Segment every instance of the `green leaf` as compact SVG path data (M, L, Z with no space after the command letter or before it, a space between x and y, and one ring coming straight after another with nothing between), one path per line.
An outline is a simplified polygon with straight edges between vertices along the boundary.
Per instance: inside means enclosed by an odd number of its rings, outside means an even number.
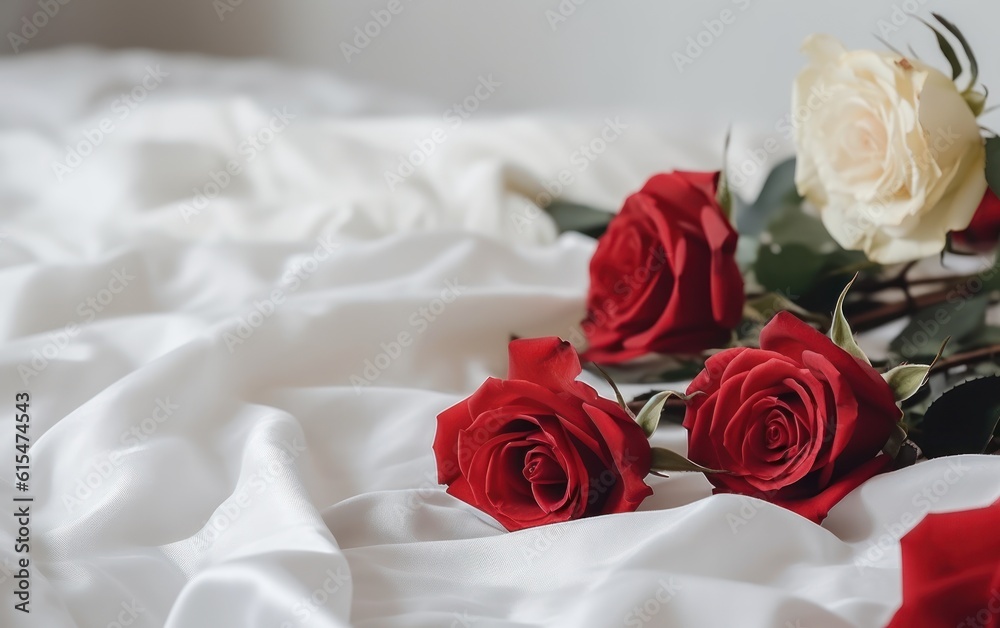
M987 98L986 94L970 89L962 94L963 98L969 106L975 117L979 117L985 109Z
M870 364L870 361L857 343L849 324L843 312L843 306L847 295L856 278L855 276L845 287L841 293L836 304L833 316L830 332L830 336L835 344L857 358L862 359L865 363Z
M748 300L744 308L744 316L754 322L764 324L780 311L789 311L806 321L818 323L825 328L831 323L828 317L806 310L779 293L769 292L758 297Z
M604 233L615 214L583 205L557 199L548 205L544 210L551 216L561 234L570 231L578 232L597 239Z
M969 61L969 70L971 79L968 89L971 89L976 83L978 79L979 71L978 63L970 45L959 29L952 23L937 13L932 12L932 16L947 29L950 33L956 37L962 46L965 54Z
M668 399L672 397L687 401L695 395L687 395L673 391L663 391L654 395L648 399L643 407L635 417L636 422L641 426L647 437L651 437L657 428L664 406Z
M990 441L1000 419L1000 376L990 376L965 382L944 393L929 407L920 426L919 438L914 435L914 439L929 459L949 455L983 453Z
M959 77L962 71L962 66L954 49L950 42L945 38L943 34L939 31L930 23L918 17L920 21L934 32L940 49L948 61L951 67L953 81Z
M716 199L724 214L727 218L731 220L733 213L733 195L730 187L728 174L725 165L729 149L731 134L727 132L724 143L723 154L723 166L720 171L717 189Z
M946 302L923 309L914 314L909 323L896 338L890 342L890 350L908 360L918 360L934 356L946 338L951 337L954 342L951 348L953 351L964 346L965 339L979 332L985 326L985 317L989 302L989 294L980 294L972 298Z
M757 236L761 233L790 205L797 206L801 204L802 198L798 193L795 184L795 171L796 163L793 157L777 165L769 174L756 201L751 205L736 214L737 231L742 235Z
M805 245L792 243L779 245L761 245L754 266L755 274L758 282L769 291L795 295L801 295L809 291L823 273L826 262L825 256Z
M883 451L891 457L895 459L899 455L901 447L907 438L907 432L904 425L897 423L885 446L884 445Z
M695 463L683 456L677 453L667 449L655 447L651 449L652 457L651 469L654 471L671 472L671 471L682 472L719 473L725 472L706 468Z
M883 374L884 379L893 391L896 401L901 402L913 396L926 381L930 366L928 365L907 364L898 366Z
M988 137L985 142L986 154L986 177L990 188L995 194L1000 195L1000 137Z

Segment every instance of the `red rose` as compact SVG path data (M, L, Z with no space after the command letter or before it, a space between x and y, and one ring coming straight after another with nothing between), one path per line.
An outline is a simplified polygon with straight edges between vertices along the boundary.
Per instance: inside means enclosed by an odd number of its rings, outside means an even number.
M732 348L712 356L688 388L688 393L703 392L690 400L683 423L689 434L689 458L700 465L729 472L708 475L718 493L740 493L765 499L820 523L832 506L867 479L888 468L893 459L880 453L901 415L891 389L876 370L788 312L780 312L760 333L760 348Z
M886 628L911 628L917 626L949 626L993 628L1000 626L1000 534L1000 501L986 508L958 512L929 514L914 528L901 539L903 603Z
M448 493L488 513L511 531L529 527L607 513L633 511L653 490L643 482L651 463L650 447L642 428L625 413L617 403L600 397L592 387L574 380L582 371L577 353L569 343L552 337L516 340L509 344L509 371L507 380L489 378L472 396L440 413L434 444L440 483L448 485Z
M626 199L623 207L599 241L590 265L590 287L587 302L588 314L582 326L589 343L585 358L602 363L620 363L648 353L694 353L728 344L732 331L741 320L744 303L744 283L735 259L737 235L716 201L718 173L677 172L653 176L640 191Z
M1000 240L1000 199L988 188L981 202L968 227L962 231L953 233L954 242L964 248L976 251L984 252L992 250Z

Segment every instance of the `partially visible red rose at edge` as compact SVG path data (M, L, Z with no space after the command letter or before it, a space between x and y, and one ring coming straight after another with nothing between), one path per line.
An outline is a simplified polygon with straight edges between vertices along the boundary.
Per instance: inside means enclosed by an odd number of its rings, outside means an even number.
M651 448L641 427L615 402L601 397L589 385L574 380L582 371L579 357L570 343L552 337L514 340L509 346L509 370L507 380L489 378L473 395L439 414L434 446L440 483L448 485L447 492L491 515L510 531L601 514L634 511L653 490L643 482L651 467Z
M987 190L967 229L952 234L954 243L960 247L968 250L980 252L987 252L994 249L1000 240L1000 200L991 189Z
M1000 628L1000 534L1000 501L985 508L965 511L929 514L901 539L903 602L886 628L911 628L917 626L973 626L985 628Z
M881 452L901 415L890 387L874 368L835 345L833 341L786 311L780 313L765 326L760 335L759 349L743 347L725 350L707 359L705 369L690 383L688 394L703 393L690 399L683 424L688 431L688 456L694 463L727 472L707 475L718 493L737 493L757 497L789 509L819 524L832 506L865 481L891 467L893 459Z
M584 358L606 364L621 363L649 353L691 354L727 345L732 331L741 321L744 302L744 282L734 256L738 237L716 200L719 172L676 172L653 176L638 193L629 196L600 239L590 265L590 284L583 330L589 342Z

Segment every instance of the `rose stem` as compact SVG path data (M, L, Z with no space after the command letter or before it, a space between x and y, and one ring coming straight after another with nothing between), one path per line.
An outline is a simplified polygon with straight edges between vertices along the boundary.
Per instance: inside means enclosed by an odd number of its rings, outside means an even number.
M937 305L945 302L959 289L957 285L951 285L937 291L913 297L906 301L883 304L873 309L849 316L852 327L856 332L866 331L877 327L930 306Z
M932 374L949 370L953 368L990 360L1000 354L1000 344L998 344L962 353L958 353L944 359L939 360L931 369L929 373Z

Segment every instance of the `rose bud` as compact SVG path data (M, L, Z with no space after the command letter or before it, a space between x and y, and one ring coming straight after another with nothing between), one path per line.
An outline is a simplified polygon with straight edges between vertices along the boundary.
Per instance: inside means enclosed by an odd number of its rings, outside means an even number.
M1000 200L992 190L988 188L968 227L952 234L953 242L961 248L976 252L988 252L994 249L1000 239Z

